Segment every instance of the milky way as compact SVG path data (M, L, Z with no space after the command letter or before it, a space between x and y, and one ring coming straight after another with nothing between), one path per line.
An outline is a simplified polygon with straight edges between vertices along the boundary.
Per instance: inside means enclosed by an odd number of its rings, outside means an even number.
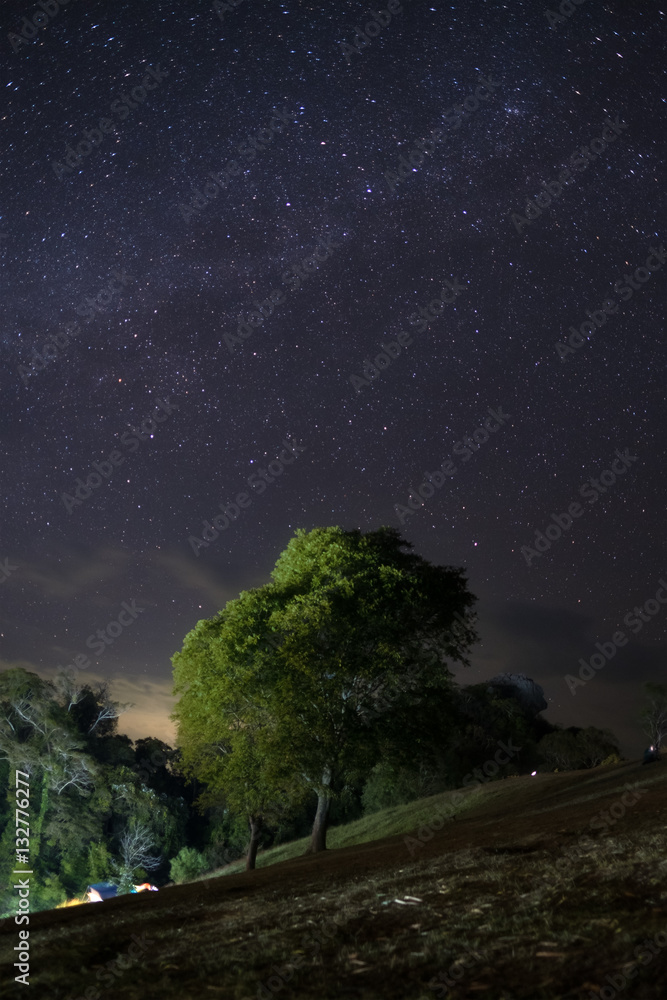
M545 687L553 721L611 726L636 751L643 740L635 719L642 680L663 680L666 608L647 615L637 636L623 618L654 598L665 572L664 463L665 139L665 12L637 3L496 4L422 4L350 5L86 2L12 2L2 9L3 78L0 249L3 283L1 406L5 493L1 538L2 661L49 673L87 651L86 640L133 600L146 610L91 662L91 671L156 699L169 689L171 656L188 630L245 588L261 585L295 529L334 524L366 531L392 524L431 562L465 566L478 608L482 644L459 678L472 682L506 670L526 673ZM571 693L565 679L624 627L630 638L586 685Z

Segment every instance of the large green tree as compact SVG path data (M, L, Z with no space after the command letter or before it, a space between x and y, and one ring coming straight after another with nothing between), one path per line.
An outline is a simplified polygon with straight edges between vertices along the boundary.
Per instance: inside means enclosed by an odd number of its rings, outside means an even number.
M293 781L318 797L309 851L325 850L330 803L349 783L368 773L383 753L394 746L409 754L405 732L418 729L420 709L434 719L433 705L450 702L453 686L450 662L467 663L466 652L476 636L467 613L474 603L461 568L434 566L409 551L411 547L394 529L384 528L366 534L336 527L297 531L276 563L270 584L241 594L210 622L200 622L174 659L180 744L188 761L210 783L216 774L229 794L239 794L239 775L231 765L237 737L246 749L251 734L255 749L244 787L260 788L266 802L279 802Z
M243 593L212 620L202 620L186 638L182 651L174 655L175 694L181 695L172 717L176 720L183 769L205 785L197 801L201 809L224 802L233 813L246 816L250 832L246 868L253 869L262 833L267 823L278 820L304 795L304 791L280 756L280 747L276 745L274 719L269 708L274 699L266 667L280 642L269 634L267 621L272 609L271 597L260 589Z

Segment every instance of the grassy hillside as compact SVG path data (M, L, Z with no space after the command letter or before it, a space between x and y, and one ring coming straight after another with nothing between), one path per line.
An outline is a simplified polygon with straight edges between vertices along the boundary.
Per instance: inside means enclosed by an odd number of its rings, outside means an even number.
M456 815L445 819L448 794L385 812L336 831L331 843L343 844L320 855L277 860L292 844L265 853L260 870L211 878L146 894L31 916L31 982L38 997L75 1000L96 983L100 990L87 1000L201 1000L206 996L235 1000L273 997L417 1000L478 998L488 1000L589 1000L605 989L602 999L654 1000L667 994L667 767L629 763L591 771L494 782L469 795ZM2 996L25 996L13 982L12 949L17 943L17 928L10 920L0 923ZM372 831L406 829L410 832L367 841Z
M450 802L453 792L449 791L398 806L385 809L344 825L333 827L327 832L327 849L344 848L416 830L429 822L435 814L441 814L453 818L463 813L473 805L483 790L474 788L460 790L465 796L465 802L453 807ZM305 855L310 838L306 837L258 852L256 867L264 867ZM212 874L234 874L245 870L245 860L240 860L222 868ZM210 873L202 878L211 878ZM488 794L488 786L484 791Z

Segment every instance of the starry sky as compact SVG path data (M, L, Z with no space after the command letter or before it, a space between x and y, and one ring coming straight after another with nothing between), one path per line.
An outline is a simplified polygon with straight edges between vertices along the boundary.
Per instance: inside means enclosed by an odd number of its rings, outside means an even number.
M523 672L545 687L551 722L612 727L626 752L638 754L646 742L636 721L642 681L664 680L667 607L654 599L665 576L664 308L667 264L659 262L665 227L666 15L655 2L565 4L566 16L535 2L393 2L376 23L363 3L72 0L64 6L5 0L1 11L0 260L3 287L0 428L5 490L0 535L0 663L50 675L81 656L83 680L108 679L117 698L136 706L119 720L129 735L173 737L170 658L199 618L210 617L243 589L263 584L295 529L335 524L365 531L392 524L431 562L464 566L478 603L480 643L458 680L470 684L504 671ZM596 642L614 651L592 679L571 691L565 678L597 652ZM535 536L579 502L579 514L539 553ZM649 601L639 629L622 621ZM619 629L629 641L608 646ZM100 629L109 641L87 643Z

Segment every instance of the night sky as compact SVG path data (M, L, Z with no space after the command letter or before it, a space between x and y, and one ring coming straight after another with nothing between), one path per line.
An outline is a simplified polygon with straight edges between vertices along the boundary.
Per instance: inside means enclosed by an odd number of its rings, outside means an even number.
M21 665L47 676L80 657L86 682L108 679L118 700L137 705L119 720L129 734L173 737L170 658L199 619L212 616L243 589L262 585L297 527L398 528L425 559L466 568L483 641L458 679L469 684L505 671L523 672L545 687L551 722L612 727L628 754L646 745L636 719L644 680L664 680L667 613L665 538L665 360L663 322L667 283L665 14L656 3L564 3L565 17L537 2L393 3L377 24L365 4L72 1L62 6L5 0L1 14L0 251L3 291L0 397L4 498L0 537L2 667ZM597 652L604 665L572 694L566 680Z

